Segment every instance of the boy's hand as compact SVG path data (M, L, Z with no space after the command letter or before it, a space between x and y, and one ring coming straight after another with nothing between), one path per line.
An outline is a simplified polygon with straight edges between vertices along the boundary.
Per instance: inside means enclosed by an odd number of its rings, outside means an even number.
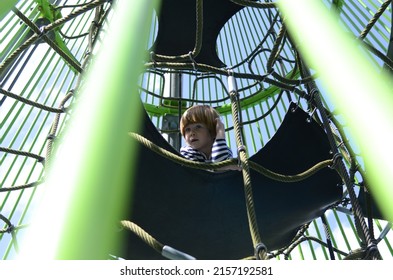
M223 123L220 118L217 118L215 119L216 123L216 139L225 139L225 128Z

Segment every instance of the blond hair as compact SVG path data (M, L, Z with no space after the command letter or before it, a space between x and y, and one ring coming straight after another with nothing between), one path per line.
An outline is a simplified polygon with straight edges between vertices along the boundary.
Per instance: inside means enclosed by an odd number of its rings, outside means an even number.
M194 105L186 110L183 114L180 121L180 130L183 136L185 135L185 127L190 124L197 123L202 123L206 125L211 135L214 139L216 136L216 118L219 118L219 114L213 107L206 105Z

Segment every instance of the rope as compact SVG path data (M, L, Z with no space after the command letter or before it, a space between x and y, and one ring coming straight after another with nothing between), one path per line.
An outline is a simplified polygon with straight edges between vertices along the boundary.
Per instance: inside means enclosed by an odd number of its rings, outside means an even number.
M57 131L59 122L60 120L61 113L57 113L51 127L51 129L47 138L48 139L46 157L46 165L49 166L49 164L52 152L52 148L54 140L56 136ZM63 108L67 101L74 95L74 91L72 90L70 90L68 94L64 97L60 104L60 108Z
M38 103L31 100L23 97L19 95L13 93L4 89L0 88L0 92L5 95L11 98L15 99L24 103L43 110L54 113L63 113L65 109L61 108L55 108Z
M323 125L325 129L328 141L329 141L333 156L333 163L332 168L334 168L340 176L345 184L353 207L354 218L356 227L359 235L365 243L371 254L373 259L378 259L380 256L373 239L367 226L360 206L354 190L354 172L352 172L350 176L348 173L342 157L336 144L335 136L331 129L329 119L323 104L317 87L315 82L312 82L307 85L310 92L311 100L315 105L315 107L319 110ZM303 66L302 74L309 75L309 69Z
M283 255L286 260L290 258L290 254L297 246L306 241L313 241L330 250L344 256L347 256L348 254L332 246L316 237L311 236L307 236L305 235L310 223L307 223L300 228L298 232L289 245L283 248L271 253L270 254L269 258L273 258L279 256L279 255Z
M385 1L374 15L367 25L358 37L358 39L363 41L364 45L365 47L385 62L385 65L389 67L392 71L393 69L393 61L386 55L368 43L364 41L365 38L374 26L381 16L392 2L392 0L388 0L386 1Z
M332 260L336 259L335 258L333 250L333 246L332 244L331 237L329 229L327 220L325 215L323 214L321 217L322 222L326 237L326 241L329 251L331 261Z
M333 161L331 160L326 160L316 164L309 169L303 172L293 175L285 175L281 174L271 171L264 167L252 161L248 161L251 168L255 170L269 178L277 181L290 183L297 182L307 179L321 170L332 165Z
M270 9L277 8L277 4L276 3L268 2L257 2L246 0L230 0L230 1L239 5L252 7L264 9Z
M0 64L0 74L7 69L7 68L14 60L18 56L26 49L36 41L41 35L46 33L62 25L68 21L76 17L97 6L109 1L110 0L97 0L91 2L84 6L74 11L68 15L64 17L59 19L48 25L43 28L42 31L38 29L39 33L34 34L29 38L21 45ZM76 69L81 73L83 69L77 64L66 54L61 50L59 54ZM28 19L21 13L17 10L14 11L23 17L23 19L27 19L26 25L31 21ZM47 42L51 47L55 44L52 42ZM32 24L33 29L37 30L37 26L33 25L36 27L35 29ZM45 41L46 36L42 36ZM55 51L59 50L55 47Z
M235 159L226 160L221 162L209 163L197 162L189 160L168 151L158 146L149 140L138 134L131 132L127 134L151 150L161 155L174 162L181 164L185 166L190 167L197 169L208 170L217 170L223 167L236 164L237 163Z
M5 217L5 216L0 213L0 220L2 220L7 226L7 228L0 230L0 233L11 233L14 229L14 227L10 221L10 220Z
M393 63L392 59L388 57L388 56L384 54L373 46L371 45L367 42L363 42L363 44L368 50L374 54L384 62L387 67L389 67L389 69L393 71Z
M365 222L364 217L355 193L354 189L354 185L346 170L345 165L342 158L338 157L334 164L335 168L342 178L345 183L347 187L348 192L353 208L354 213L355 223L361 229L365 239L366 244L369 246L373 243L369 230ZM318 92L316 91L313 93L316 106L319 110L321 114L323 122L326 128L327 135L334 155L339 155L339 152L337 148L332 134L329 128L329 122L325 112Z
M300 244L306 241L313 241L327 248L329 247L329 245L318 238L311 236L301 236L298 240L293 243L290 247L289 246L286 252L285 250L285 255L288 257L290 253L291 252ZM345 252L334 247L332 247L332 250L337 253L344 256L348 256L348 253Z
M219 68L205 64L200 64L195 65L190 63L170 62L152 62L148 63L144 63L146 68L163 68L165 69L169 68L181 70L194 70L194 65L196 69L200 71L210 72L226 76L228 75L228 71L224 69ZM306 95L304 91L299 89L298 86L303 82L308 82L308 80L299 81L296 86L287 84L282 82L268 77L269 74L265 75L261 75L246 73L233 72L233 76L236 78L249 79L267 83L277 87L281 89L289 91L299 95L299 96L308 100L309 97Z
M234 127L236 141L238 148L238 154L244 182L244 187L246 204L247 214L248 217L251 236L255 250L255 255L257 258L265 260L267 257L266 247L262 243L258 227L254 206L254 202L252 190L251 179L248 160L247 156L246 151L243 145L240 125L239 120L238 100L237 96L238 94L235 90L230 92L231 101L232 107L232 112Z
M18 9L14 8L13 10L15 14L25 22L36 34L36 35L31 36L37 39L42 39L55 51L70 65L79 72L82 72L83 70L80 66L78 62L73 59L67 54L53 41L47 37L47 26L42 28L42 29L39 28L21 12Z
M357 223L363 231L364 237L365 237L365 241L367 244L371 244L372 242L371 236L367 226L365 222L364 217L355 193L353 186L353 184L346 171L345 165L344 164L342 160L338 160L336 169L342 177L347 187L347 188L351 201L354 211L355 223Z
M51 127L48 137L47 149L46 156L46 166L49 166L51 161L53 143L55 139L57 132L58 127L60 120L61 114L58 112L56 115ZM98 10L95 15L95 18L90 27L89 38L89 47L86 54L83 59L82 64L84 70L91 59L90 55L94 47L94 40L93 38L95 33L99 30L96 22L100 22L100 15ZM69 90L68 94L64 97L60 104L60 108L63 108L66 103L74 96L75 90ZM75 88L79 88L82 81L82 75L79 75L76 84ZM94 1L93 1L88 4L94 5ZM105 13L104 17L107 15Z
M155 239L149 234L140 227L131 221L124 220L120 222L123 227L131 231L135 234L148 245L154 249L159 253L161 254L164 245Z
M194 65L196 64L194 60L192 59L194 58L198 55L202 47L203 24L203 0L196 0L196 30L195 45L193 50L186 54L174 56L169 56L160 54L156 54L152 51L151 56L154 61L158 60L165 61L179 61L192 60Z
M298 85L307 83L315 79L315 75L310 75L300 80L295 80L286 78L276 72L273 67L274 63L278 58L278 56L281 51L280 47L282 43L286 33L286 29L284 23L281 27L277 37L272 48L270 56L267 62L267 72L269 73L278 80L286 84L294 85Z
M388 0L386 1L385 1L374 15L372 19L369 22L358 38L361 40L363 40L371 30L380 17L384 12L392 1L393 0Z
M189 167L197 169L208 170L218 170L223 167L237 164L237 159L231 159L220 162L210 163L205 163L192 161L184 158L166 150L160 147L144 137L136 133L130 132L128 135L152 151L176 163ZM249 161L249 166L256 171L269 178L277 181L290 183L294 182L298 182L303 180L313 175L324 168L332 166L333 162L332 160L326 160L316 164L309 169L300 173L293 175L285 175L274 172L252 161Z
M44 162L45 160L45 158L36 154L29 152L22 151L9 148L4 147L0 147L0 151L2 152L9 153L13 154L20 155L33 158L37 160L39 162Z
M38 185L43 183L43 180L39 180L39 181L34 182L22 185L9 187L4 188L0 188L0 192L6 192L18 190L25 189L38 186Z
M57 131L61 115L68 111L64 107L68 100L74 95L74 91L70 90L60 103L59 108L54 108L32 101L4 89L0 88L0 92L6 96L10 97L29 105L52 113L56 113L50 132L47 138L48 140L47 147L46 158L36 154L4 147L0 147L0 151L12 154L25 156L37 159L37 161L44 163L45 168L48 168L48 165L52 151L52 147ZM45 33L61 25L79 15L84 13L88 10L109 1L93 1L63 18L58 20L41 30L19 11L15 9L14 12L33 29L34 32L39 33L32 36L14 51L0 66L0 74L6 69L7 69L14 59L18 56L28 47L41 36L44 40L48 39L47 43L57 51L66 61L70 62L67 54L61 52L53 42L46 37ZM15 249L18 251L18 245L15 230L26 227L23 225L15 226L4 216L0 213L0 219L6 223L8 227L5 229L0 230L0 234L7 233L11 233ZM43 177L40 180L22 185L0 188L0 193L21 190L38 186L44 182ZM90 57L86 56L82 64L84 69ZM79 87L83 77L80 75L77 80L76 87ZM79 64L73 66L78 66L82 70Z
M273 257L267 255L266 250L261 241L256 223L255 210L253 214L253 203L250 174L250 168L272 179L284 182L298 182L329 166L336 169L342 177L348 188L349 195L354 204L355 223L362 238L367 244L366 248L361 248L362 258L377 258L377 253L372 235L363 221L364 217L356 204L357 200L353 193L353 173L349 177L339 152L334 153L334 160L327 160L319 163L304 172L294 175L284 175L273 172L248 159L241 141L241 125L246 123L239 120L239 97L232 93L230 97L232 103L232 111L235 123L234 128L239 149L239 160L241 164L247 203L247 210L249 217L251 234L258 258L266 259ZM100 1L92 1L67 16L56 21L40 29L18 10L13 10L35 33L20 46L0 64L0 74L6 70L14 60L18 56L37 40L42 39L73 67L81 73L85 68L66 54L52 41L45 35L50 31L54 30L69 20L91 9L110 1L102 0ZM158 62L147 63L145 67L167 68L189 70L196 70L224 75L228 75L227 70L218 68L203 64L198 64L193 60L201 51L203 30L203 0L196 0L196 35L194 48L190 53L178 56L168 56L153 54L152 57L162 61ZM270 84L284 90L296 93L300 96L309 100L310 98L304 91L299 89L299 85L306 85L316 77L311 75L306 75L301 79L287 79L276 72L273 67L275 62L282 58L278 56L282 50L283 42L285 38L285 29L283 24L276 40L267 64L267 75L262 75L243 73L231 73L234 77L253 80ZM46 161L46 167L52 153L52 145L57 133L60 117L65 112L64 105L74 94L70 91L61 103L60 108L53 108L27 99L0 88L1 93L24 103L56 114L48 138L46 158L32 153L0 147L0 151L34 158L41 162ZM229 160L224 162L207 164L190 161L167 151L157 146L141 136L130 132L130 136L137 140L155 152L160 154L173 161L188 167L207 170L216 170L222 167L237 164L236 159ZM127 221L121 221L123 227L134 232L158 252L162 252L162 244L155 239L134 223ZM392 1L385 1L358 38L363 40ZM276 9L276 3L258 2L246 0L230 0L234 3L241 5L264 9ZM100 22L95 20L91 27L90 32L89 50L86 56L90 55ZM322 244L320 240L312 237L298 236L286 252L286 256L299 244L306 240L312 240ZM28 184L0 189L0 192L18 190L37 186L43 182L42 180ZM393 70L393 62L369 44L365 43L366 47L384 61ZM0 214L0 219L6 222L7 228L0 231L0 233L9 232L13 233L16 228L7 218ZM326 113L320 102L315 100L320 111ZM322 116L323 123L326 123L327 116ZM96 19L99 14L99 8L97 8ZM181 63L178 61L191 61L187 63ZM333 138L330 142L335 143ZM354 256L349 255L348 259ZM340 251L342 255L346 254Z

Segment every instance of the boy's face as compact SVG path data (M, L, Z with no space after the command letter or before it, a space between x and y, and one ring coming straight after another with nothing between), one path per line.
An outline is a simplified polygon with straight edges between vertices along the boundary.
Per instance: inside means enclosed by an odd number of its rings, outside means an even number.
M210 133L205 124L201 123L191 123L186 126L184 130L184 136L186 143L194 149L203 152L206 156L210 157L211 153L211 151L214 140Z

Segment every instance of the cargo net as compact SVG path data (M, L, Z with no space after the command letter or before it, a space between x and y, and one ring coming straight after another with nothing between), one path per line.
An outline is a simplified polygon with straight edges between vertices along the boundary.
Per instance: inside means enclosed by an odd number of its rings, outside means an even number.
M217 51L218 60L211 64L203 56L206 27L204 1L196 0L195 5L194 46L183 54L156 53L154 41L158 34L159 17L152 23L150 45L145 48L151 53L140 79L140 95L146 110L159 131L175 142L181 142L178 126L178 118L185 109L194 104L207 104L216 108L224 118L229 145L237 156L235 161L220 164L238 164L242 170L251 235L255 252L250 258L264 259L279 258L291 259L306 258L305 248L311 252L309 258L344 259L381 259L379 245L383 239L385 256L393 255L389 239L391 224L372 214L371 207L362 208L358 198L361 190L368 194L361 158L351 147L343 127L327 105L317 85L317 74L308 69L288 34L285 24L275 3L265 2L232 0L230 5L239 5L239 11L225 23L214 47ZM45 178L45 170L51 163L53 145L72 112L72 104L78 89L83 81L83 74L93 56L95 45L99 46L112 16L112 1L58 1L55 6L44 0L41 4L21 0L2 21L1 25L13 26L17 32L6 29L6 45L0 66L2 119L2 141L0 145L2 172L0 195L0 249L4 259L16 257L18 250L18 233L31 223L28 210ZM304 225L289 246L270 252L263 244L263 239L258 230L253 207L252 186L248 176L251 168L275 178L298 178L302 175L276 174L248 160L273 136L282 119L282 115L293 101L308 111L311 118L323 127L331 145L332 159L304 172L306 174L316 168L333 168L341 177L345 190L343 199L318 219ZM384 1L366 22L357 38L364 43L372 57L392 69L392 60L367 39L374 29L383 29L378 26L391 1ZM123 227L132 231L162 254L164 245L131 221L121 221ZM180 163L204 169L212 169L212 165L198 165L175 157ZM174 155L154 147L154 143L148 143L149 147L173 160ZM334 5L330 3L331 8L346 10L355 9L348 4ZM226 83L233 78L238 82L236 88L227 88ZM182 89L175 94L172 85L180 81ZM147 143L139 134L130 134L134 139ZM32 74L25 69L34 64ZM316 247L323 253L317 256ZM377 229L380 236L374 237Z

